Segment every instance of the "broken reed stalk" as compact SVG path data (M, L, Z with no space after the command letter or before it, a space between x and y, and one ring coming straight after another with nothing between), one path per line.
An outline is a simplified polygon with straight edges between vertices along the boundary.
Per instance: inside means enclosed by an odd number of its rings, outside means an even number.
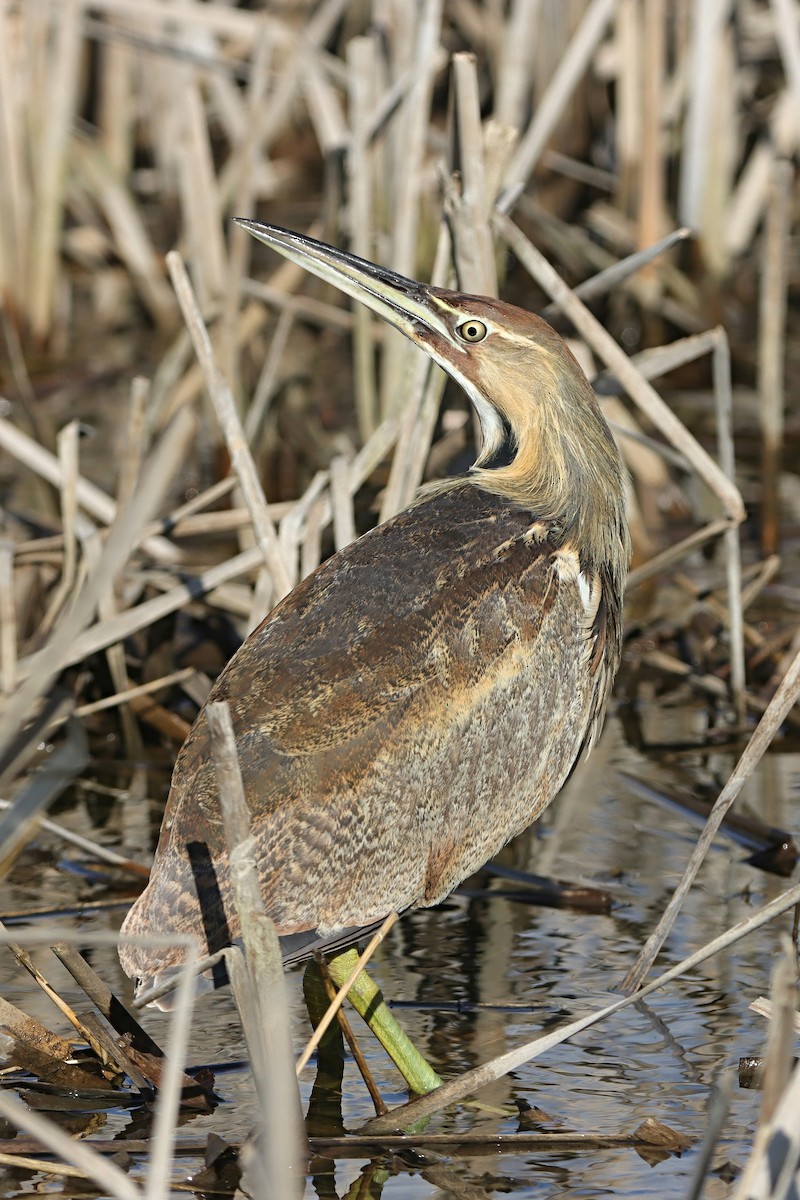
M106 1014L116 1028L131 1029L134 1024L126 1013L127 1021L118 1021L120 1010L115 999L105 985L71 947L77 941L82 946L115 947L119 941L117 935L109 932L59 931L61 942L46 928L22 931L15 940L0 926L0 942L11 946L51 999L78 1030L81 1039L88 1041L102 1061L107 1050L120 1070L140 1078L123 1051L116 1047L104 1026L96 1028L102 1044L98 1043L89 1026L78 1023L70 1009L34 966L23 944L28 947L49 947L57 951L75 978ZM126 1174L90 1146L68 1135L54 1122L38 1114L0 1089L0 1115L31 1134L50 1152L79 1169L103 1191L120 1200L142 1200L144 1193ZM183 1074L194 982L192 968L188 965L178 979L179 999L189 1011L178 1010L173 1016L168 1039L169 1053L165 1055L160 1090L163 1094L156 1123L159 1132L154 1148L156 1163L155 1174L149 1182L149 1195L162 1197L169 1174L174 1142L175 1115L182 1083L189 1082ZM183 947L189 964L196 958L198 946L194 938L178 934L152 935L136 940L159 947ZM143 1046L147 1047L149 1039L143 1034Z
M400 1134L382 1134L377 1135L354 1133L331 1137L319 1136L310 1138L310 1145L315 1152L340 1149L341 1154L336 1157L363 1157L369 1147L375 1151L409 1149L420 1147L470 1151L477 1157L483 1153L496 1154L506 1149L523 1152L526 1147L532 1152L571 1150L654 1146L652 1140L640 1135L638 1129L630 1133L604 1133L554 1130L543 1133L530 1131L506 1132L494 1134L460 1130L456 1132L423 1132L416 1130ZM479 1200L488 1200L485 1190L479 1193ZM454 1192L454 1200L459 1200L461 1192Z
M738 1181L735 1200L775 1200L791 1195L790 1185L800 1161L800 1128L796 1120L798 1098L800 1094L800 1070L795 1063L793 1053L797 1022L796 1004L798 971L796 950L792 940L784 936L781 952L772 975L769 1032L761 1077L761 1107L760 1118L750 1157Z
M0 417L0 447L24 466L59 489L64 485L64 468L56 456L4 417ZM105 525L112 525L117 518L119 510L113 499L98 487L79 475L76 481L76 493L80 507ZM144 548L158 561L171 564L180 559L180 551L166 538L154 534L143 541ZM91 526L83 525L83 532L90 532Z
M628 255L612 265L603 269L573 288L574 294L585 303L598 299L623 283L662 254L677 244L691 237L691 231L686 227L681 227L645 248ZM543 318L551 322L559 311L559 305L551 301L541 312ZM669 349L678 343L670 343Z
M738 528L732 527L724 533L723 543L725 552L728 608L727 615L730 649L731 673L731 692L735 707L737 723L743 724L746 717L746 695L744 625L744 606L742 590L740 541ZM720 467L735 486L735 451L733 433L733 412L730 349L725 329L717 328L713 352L712 369L717 429L718 455Z
M421 200L425 175L425 160L432 96L439 65L440 43L443 0L430 0L419 10L406 5L396 10L396 19L404 25L403 34L406 45L411 45L414 68L408 88L401 100L393 125L392 137L393 175L389 193L391 208L390 249L386 263L405 276L414 278L421 217ZM400 415L398 398L404 395L403 382L410 364L423 351L409 347L405 338L397 329L387 328L384 332L384 349L381 363L380 394L380 415L385 419Z
M702 1143L697 1154L691 1184L685 1200L700 1200L716 1147L728 1116L735 1079L734 1071L729 1069L722 1073L713 1090L707 1112L705 1129Z
M134 716L135 702L132 706L123 706L120 712L120 721L126 757L133 762L141 762L144 757L144 745L139 726ZM128 674L126 649L123 643L116 643L106 648L105 655L113 687L118 692L125 691L131 686ZM116 593L113 585L109 585L99 596L97 613L100 619L111 619L118 612ZM99 539L95 536L86 543L84 548L88 569L91 570L99 552Z
M276 596L279 600L291 590L291 582L282 557L275 527L270 517L263 490L245 435L232 392L219 367L187 273L180 255L174 250L167 255L167 263L186 324L189 331L231 460L231 468L237 475L244 499L250 513L255 538L271 575Z
M703 228L708 148L713 115L715 76L711 64L715 63L717 47L725 14L725 5L714 0L712 3L697 5L692 9L692 31L688 66L691 81L688 90L688 110L682 156L680 180L679 212L681 221L692 228L699 230Z
M496 91L494 101L493 119L504 126L517 130L523 127L533 86L536 38L541 17L541 3L537 1L532 3L512 3L503 34L500 59L496 75Z
M666 45L665 0L645 0L642 11L642 55L643 59L641 121L642 133L639 150L639 178L637 223L638 241L641 246L651 245L661 236L666 213L664 192L665 174L665 160L662 146ZM651 288L658 288L657 276L651 268L644 272L643 282Z
M505 175L503 193L498 203L501 212L508 213L531 175L566 106L569 99L583 77L617 7L617 0L591 0L546 89L536 106L534 115L522 137Z
M480 108L480 89L475 55L467 53L453 55L451 72L452 96L449 118L450 178L446 185L444 206L450 231L459 289L480 295L495 296L499 293L493 238L489 220L493 197L488 194L486 165L484 159L484 142Z
M42 99L44 111L40 113L41 123L37 125L40 135L34 146L37 162L33 177L36 182L36 231L30 245L30 314L33 331L42 340L49 334L53 320L60 259L61 228L64 215L63 209L67 178L67 158L72 122L79 90L79 77L82 54L82 0L66 0L57 7L48 10L53 26L48 47L49 67L46 92Z
M775 163L771 184L764 235L759 308L758 373L759 410L762 442L761 472L761 549L764 556L775 554L779 546L779 491L784 430L787 296L789 278L791 215L795 172L792 162L780 160Z
M128 269L132 285L157 325L167 333L174 328L177 316L174 297L164 276L162 262L151 241L145 221L125 183L109 164L100 147L74 133L70 151L73 164L93 193L99 208L108 224L116 253Z
M797 9L791 0L771 0L775 24L775 35L789 89L794 103L795 115L800 111L800 26Z
M15 296L17 303L24 307L28 299L27 254L29 247L26 224L33 207L30 194L25 139L19 116L26 97L19 94L24 89L22 68L15 70L12 64L16 56L13 52L18 14L3 5L0 9L0 156L4 164L4 185L0 190L0 290L4 296ZM16 375L13 350L9 344L12 377ZM2 318L3 327L12 325L4 307ZM20 389L27 407L30 396Z
M300 1196L305 1143L299 1094L291 1064L291 1039L280 949L274 925L266 913L255 858L255 839L252 831L229 706L224 702L209 702L206 711L228 853L233 902L238 915L245 952L246 975L253 1003L245 1003L240 1010L262 1109L263 1127L258 1149L263 1175L265 1196ZM249 1008L255 1007L255 1023L245 1020Z
M725 213L722 218L727 252L731 258L741 255L756 241L757 229L767 205L775 163L778 158L791 156L797 144L798 128L796 114L800 109L800 98L796 101L790 89L786 88L780 92L773 105L766 129L754 145L734 187Z
M338 455L329 462L331 503L333 512L334 544L337 551L344 548L357 538L352 497L349 486L349 464L346 456Z
M0 541L0 693L10 697L16 686L18 641L14 582L14 560L15 546L11 540L3 538Z
M191 424L188 412L178 416L164 433L153 454L140 486L127 509L117 515L95 570L90 573L83 588L71 607L63 612L45 646L30 658L26 679L16 693L14 705L0 716L0 748L7 744L28 718L37 701L52 684L67 663L81 634L92 621L99 599L113 583L127 561L139 530L154 512L174 479L178 463L185 455Z
M652 965L672 927L685 898L692 885L724 817L765 753L787 715L800 696L800 651L798 651L722 791L714 805L685 870L684 874L659 921L622 982L623 991L631 992L636 990Z
M255 133L258 113L264 104L267 91L268 68L272 51L272 39L268 29L264 26L253 48L250 74L246 87L244 129L239 131L238 161L239 177L234 189L235 194L234 209L241 216L251 218L255 216L256 198L255 178L258 161ZM224 280L224 298L222 314L221 362L223 375L233 381L240 379L239 344L236 335L236 327L242 298L241 285L249 267L253 242L237 225L230 230L228 265Z
M24 1154L9 1154L0 1152L0 1165L6 1166L22 1171L29 1171L35 1174L45 1174L68 1178L80 1179L86 1181L90 1178L85 1172L71 1165L50 1158L45 1160Z
M75 581L78 557L76 540L78 527L77 481L79 477L79 455L78 450L79 422L73 419L59 432L57 440L59 465L61 470L60 492L64 555L61 578L49 601L47 609L37 630L37 639L41 641L48 634L67 601ZM82 526L82 533L86 536L86 526Z
M288 343L289 336L295 324L295 315L290 309L283 309L279 313L268 351L244 418L244 430L248 444L252 447L261 429L276 387L280 365ZM252 238L247 239L252 242Z
M152 1145L146 1179L145 1200L163 1200L170 1179L176 1139L178 1113L186 1063L195 994L195 982L190 963L186 962L179 975L164 1066L156 1100Z
M696 472L718 498L730 518L738 523L746 516L742 499L737 487L724 473L636 368L621 348L558 275L541 253L509 219L497 211L493 220L502 238L536 281L560 307L592 349L614 373L629 396L675 448L683 454Z
M761 1125L768 1123L776 1112L782 1095L787 1087L794 1064L793 1053L795 1038L795 1025L798 974L797 952L789 938L783 935L781 949L772 974L771 995L771 1018L769 1023L763 1069L760 1075L761 1085L761 1107L759 1118Z
M131 381L129 399L129 406L124 440L125 452L120 465L116 496L116 505L124 507L133 495L140 477L142 465L145 459L147 447L147 411L150 394L150 385L148 380L140 376L135 376Z
M349 218L352 252L368 260L373 252L375 187L374 158L369 146L369 123L375 98L374 92L378 76L376 38L356 37L347 44L348 102L350 132L345 163L349 185ZM373 316L364 305L357 304L353 311L353 332L354 398L361 441L365 442L378 425L378 400L374 353Z
M16 1128L23 1130L33 1136L49 1151L94 1182L101 1191L116 1200L143 1200L143 1192L114 1161L97 1153L89 1145L75 1138L52 1121L41 1115L5 1090L0 1090L0 1115Z

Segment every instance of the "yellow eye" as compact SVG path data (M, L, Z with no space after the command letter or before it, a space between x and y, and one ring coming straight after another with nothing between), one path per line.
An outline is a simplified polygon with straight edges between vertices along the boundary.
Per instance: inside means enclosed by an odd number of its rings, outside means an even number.
M486 325L482 322L476 319L470 319L458 326L456 331L461 339L469 343L477 343L481 341L486 337L488 330Z

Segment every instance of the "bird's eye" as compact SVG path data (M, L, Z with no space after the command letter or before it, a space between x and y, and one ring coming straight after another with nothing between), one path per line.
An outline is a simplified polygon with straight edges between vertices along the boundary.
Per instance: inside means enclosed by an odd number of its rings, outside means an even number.
M476 343L482 341L486 336L488 331L486 325L482 322L476 319L470 319L458 326L456 331L463 340L469 343Z

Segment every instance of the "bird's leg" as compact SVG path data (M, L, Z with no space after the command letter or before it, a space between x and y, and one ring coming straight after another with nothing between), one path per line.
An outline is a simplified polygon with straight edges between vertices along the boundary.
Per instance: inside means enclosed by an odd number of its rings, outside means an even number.
M384 1115L388 1110L380 1094L374 1079L347 1017L343 1007L339 1007L336 1014L338 1023L372 1099L377 1115ZM337 988L331 976L327 962L322 954L316 954L315 958L329 1002L333 1002L336 998Z
M317 1047L317 1071L309 1102L306 1120L306 1128L309 1135L316 1136L338 1135L344 1131L342 1108L342 1085L344 1070L343 1039L340 1024L335 1022L329 1026ZM311 960L306 969L303 979L303 994L312 1025L316 1028L328 1008L329 1001L318 965Z
M411 1091L419 1095L427 1094L441 1084L442 1080L415 1047L392 1015L380 990L363 969L356 978L348 993L348 998L386 1051L407 1083ZM328 969L335 984L340 987L345 983L358 960L358 952L354 949L350 949L328 959Z
M303 978L303 994L312 1027L316 1029L327 1010L330 1002L322 973L318 964L313 960L308 962ZM333 1022L324 1033L317 1047L317 1065L325 1064L327 1071L332 1067L337 1071L339 1062L343 1061L343 1040L341 1027L338 1022Z

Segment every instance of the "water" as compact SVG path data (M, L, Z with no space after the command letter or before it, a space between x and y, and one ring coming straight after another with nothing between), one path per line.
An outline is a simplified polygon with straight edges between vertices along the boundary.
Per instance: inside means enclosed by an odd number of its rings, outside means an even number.
M538 825L506 850L503 862L539 874L596 884L612 892L616 902L610 915L591 915L519 904L498 895L475 899L456 896L435 911L419 911L404 918L370 968L388 996L404 1004L397 1017L440 1073L447 1078L608 1002L670 896L695 842L696 830L681 813L638 800L625 786L620 770L674 788L676 778L666 757L643 757L624 742L619 721L612 716L597 749ZM378 1196L391 1200L449 1196L512 1195L517 1198L686 1196L711 1092L720 1072L737 1067L739 1056L763 1053L767 1022L748 1011L749 1002L767 992L781 932L790 930L789 914L635 1007L627 1009L483 1090L480 1101L503 1108L521 1101L543 1110L558 1130L602 1134L631 1133L646 1117L656 1118L696 1141L684 1154L650 1162L629 1147L536 1153L449 1153L443 1166L418 1171L391 1153L377 1163L361 1158L317 1163L306 1193L310 1197ZM717 839L655 969L670 966L786 889L787 883L746 865L739 846ZM57 869L47 841L26 853L2 895L5 910L49 903L64 905L94 893L86 881ZM196 1139L210 1131L238 1143L257 1120L257 1104L248 1070L219 1074L216 1087L224 1102L214 1113L186 1121L177 1136ZM198 1003L191 1038L191 1063L233 1061L246 1055L236 1014L227 990ZM762 819L791 829L800 773L800 755L772 755L764 759L744 798ZM745 1163L759 1111L759 1093L734 1088L731 1109L713 1166ZM0 987L4 996L55 1028L64 1028L51 1006L5 953L0 960ZM514 1132L518 1120L459 1106L432 1118L426 1132ZM146 842L151 819L139 801L112 806L102 836L110 844ZM666 740L696 733L699 712L685 705L648 713L650 734ZM373 1114L365 1088L349 1060L344 1075L342 1107L345 1126L352 1131ZM397 1074L368 1034L361 1041L380 1089L390 1105L405 1098ZM103 1138L132 1136L138 1118L121 1109L98 1115L92 1135ZM131 994L111 948L90 950L91 963L120 995ZM299 969L287 976L297 1052L307 1036ZM727 775L734 758L718 753L682 763L681 772ZM0 1175L0 1194L11 1197L42 1188L35 1175ZM34 956L80 1008L86 1004L46 950ZM121 909L78 917L85 933L119 925ZM60 813L58 819L97 837L84 803ZM532 1011L453 1011L454 1002L532 1005ZM168 1015L147 1012L143 1022L159 1043L168 1041ZM712 1174L704 1194L710 1200L730 1195L736 1184ZM198 1168L197 1159L178 1159L174 1173L176 1182ZM301 1085L305 1105L312 1087L313 1066L307 1068ZM483 887L507 891L513 884L482 879ZM74 928L74 917L49 922L55 929Z

